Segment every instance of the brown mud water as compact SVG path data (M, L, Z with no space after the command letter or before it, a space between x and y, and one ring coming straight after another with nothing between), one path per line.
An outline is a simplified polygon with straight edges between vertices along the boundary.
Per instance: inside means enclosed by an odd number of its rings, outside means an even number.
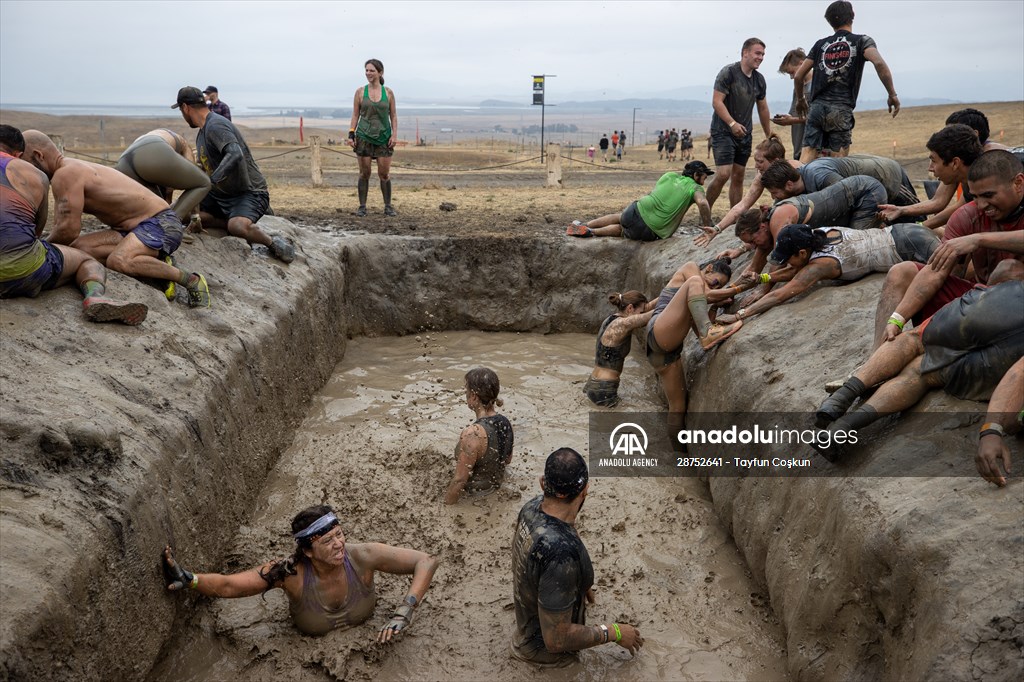
M591 617L637 622L648 641L636 660L609 646L587 652L576 670L538 673L506 656L511 623L507 548L513 515L534 490L545 452L565 444L585 448L586 407L578 387L589 371L593 339L609 291L636 288L655 295L681 260L698 259L689 235L649 245L606 240L496 236L487 238L361 236L298 228L278 218L260 224L297 239L301 256L285 267L235 240L201 234L180 259L209 278L215 307L201 312L164 302L160 292L112 273L110 293L150 305L150 317L140 328L96 328L83 320L74 290L0 303L0 435L0 636L3 679L361 679L652 679L836 679L1020 679L1024 672L1024 487L1019 477L999 491L977 478L971 463L976 425L957 423L925 433L914 430L924 412L981 412L985 407L934 393L845 465L846 477L813 479L598 479L580 530L595 559L599 595ZM369 646L372 632L405 588L400 579L380 579L378 613L364 626L315 639L297 636L281 596L215 601L164 592L157 557L168 540L191 569L233 571L289 552L287 521L298 508L323 500L336 506L352 539L388 541L436 552L443 563L407 637L387 651ZM843 287L826 287L752 321L720 349L706 356L691 342L687 348L693 411L753 411L769 404L810 412L824 396L820 385L864 359L880 276ZM461 403L461 372L479 363L497 368L517 435L515 461L501 492L446 509L439 502L457 432L472 416ZM629 403L657 407L658 393L638 343L622 381ZM959 477L894 477L914 458L940 461ZM595 502L615 516L604 524Z

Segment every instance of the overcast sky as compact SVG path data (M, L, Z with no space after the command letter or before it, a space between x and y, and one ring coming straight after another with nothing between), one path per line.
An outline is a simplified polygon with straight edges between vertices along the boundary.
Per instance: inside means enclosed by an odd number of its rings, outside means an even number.
M223 99L234 107L285 106L348 106L355 88L365 83L362 64L370 57L384 61L386 84L394 89L397 101L471 102L495 96L530 103L531 74L557 74L548 84L548 103L571 99L649 97L689 85L710 88L721 65L737 60L742 40L756 35L768 45L763 69L771 100L789 100L789 79L775 73L785 51L798 45L806 49L831 32L823 17L826 1L730 2L247 2L78 2L0 0L0 101L7 103L170 105L181 85L218 85ZM896 88L902 99L933 97L967 102L1024 100L1024 1L855 1L855 31L871 35L893 71ZM860 99L882 99L885 93L868 65Z

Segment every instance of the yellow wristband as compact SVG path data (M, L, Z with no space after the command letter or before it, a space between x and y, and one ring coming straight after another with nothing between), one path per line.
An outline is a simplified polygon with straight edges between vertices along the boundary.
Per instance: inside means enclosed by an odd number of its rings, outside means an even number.
M617 623L613 623L612 626L616 634L615 642L617 643L621 641L622 637L621 631Z
M770 283L771 281L771 275L768 273L762 273L760 276L760 281L763 283Z

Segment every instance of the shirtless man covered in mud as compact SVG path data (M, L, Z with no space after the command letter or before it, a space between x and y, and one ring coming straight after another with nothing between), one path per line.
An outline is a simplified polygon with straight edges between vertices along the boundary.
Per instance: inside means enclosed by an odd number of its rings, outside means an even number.
M86 253L70 247L52 244L39 238L47 220L49 181L43 172L17 157L24 152L24 139L20 130L4 124L0 128L0 298L35 297L42 291L69 283L73 278L85 297L83 303L86 318L93 322L118 321L135 326L145 319L148 307L139 303L122 303L105 298L106 271L100 263Z
M166 201L181 220L191 215L190 231L194 231L201 227L197 207L210 190L211 184L209 177L196 165L194 153L184 137L167 129L155 129L139 137L123 152L114 168L146 187ZM177 200L172 203L174 190L183 190Z
M24 157L50 179L56 206L55 224L50 234L50 241L80 249L112 269L130 275L177 282L186 288L190 307L207 307L211 304L206 279L200 274L183 271L160 259L173 253L181 242L182 223L166 202L115 169L98 164L64 157L47 135L37 130L24 132L26 147ZM81 235L83 213L92 215L111 228Z

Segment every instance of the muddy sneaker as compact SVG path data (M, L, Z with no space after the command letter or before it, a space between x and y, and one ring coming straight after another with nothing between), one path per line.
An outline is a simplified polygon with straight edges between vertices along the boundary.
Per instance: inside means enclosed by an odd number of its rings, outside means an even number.
M95 296L84 299L83 304L84 312L87 319L92 322L99 322L118 321L128 325L138 325L146 319L148 309L146 305L139 303L129 303L116 301L99 296Z
M367 217L367 210L365 206L361 206L352 214L358 217Z
M198 273L191 273L198 278L194 282L190 280L190 284L186 285L188 296L188 304L190 308L205 307L210 307L211 303L211 298L208 285L204 276Z
M269 248L271 254L276 258L287 264L293 262L295 255L295 248L284 238L280 236L276 236L272 238L272 242Z
M167 280L164 290L164 294L168 301L174 301L176 297L176 283L171 280ZM173 268L175 265L174 259L169 254L162 259Z
M584 224L579 221L575 221L567 227L566 232L567 236L587 238L594 236L592 230Z
M711 326L705 336L700 338L700 342L702 347L705 351L709 350L724 341L739 330L743 324L743 320L738 320L732 324L726 325L715 324Z
M385 206L384 211L384 215L391 217L397 216L397 213L393 207L390 204Z

